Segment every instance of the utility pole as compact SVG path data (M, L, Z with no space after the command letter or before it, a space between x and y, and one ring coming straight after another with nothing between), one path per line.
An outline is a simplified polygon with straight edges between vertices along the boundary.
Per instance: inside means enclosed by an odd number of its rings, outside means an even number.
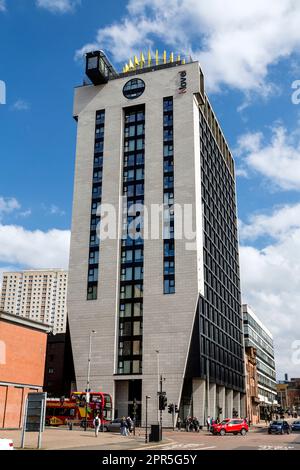
M159 410L159 400L160 392L159 394L160 386L160 372L159 355L160 350L156 350L157 358L157 380L158 382L157 387L158 392L157 397L157 416L158 422L159 424L159 419L160 415Z
M162 440L162 410L160 410L160 432L161 436L160 436ZM161 397L163 393L162 387L163 383L163 378L161 374L160 376L160 393Z
M146 396L146 401L145 424L145 443L148 443L148 400L151 399L151 396Z
M90 395L90 373L91 365L92 345L92 335L96 333L95 329L90 331L89 340L89 348L88 361L87 380L86 396L85 405L85 431L87 431L88 423L88 406Z

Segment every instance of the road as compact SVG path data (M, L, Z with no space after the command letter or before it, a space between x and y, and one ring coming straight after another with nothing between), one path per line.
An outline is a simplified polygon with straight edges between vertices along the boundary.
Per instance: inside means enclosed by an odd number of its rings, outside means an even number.
M160 446L155 448L162 450L195 450L300 450L300 434L293 433L289 435L268 435L267 430L264 428L260 429L252 430L244 437L239 435L215 436L206 432L194 433L188 433L184 431L180 432L164 432L164 438L170 439L170 443Z

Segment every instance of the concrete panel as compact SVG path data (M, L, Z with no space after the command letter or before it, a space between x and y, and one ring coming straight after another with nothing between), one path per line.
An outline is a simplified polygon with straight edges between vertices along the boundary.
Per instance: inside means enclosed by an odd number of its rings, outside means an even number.
M212 418L216 419L217 415L217 388L216 384L210 384L209 387L209 413L211 417Z
M225 408L226 418L232 418L233 404L233 390L229 389L226 389L225 392Z
M233 410L234 408L237 413L237 416L240 417L241 417L240 398L240 393L234 391L233 394Z
M226 408L225 391L225 387L219 386L217 388L217 407L222 409L222 413L219 413L218 416L221 422L226 416Z
M201 379L193 379L193 412L194 416L198 417L200 423L203 427L206 423L207 418L205 414L206 394L206 381Z

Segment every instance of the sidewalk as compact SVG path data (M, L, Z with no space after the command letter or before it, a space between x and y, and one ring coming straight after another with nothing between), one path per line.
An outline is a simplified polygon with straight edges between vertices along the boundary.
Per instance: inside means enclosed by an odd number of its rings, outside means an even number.
M124 437L116 433L105 432L99 433L98 438L95 437L93 429L85 431L81 429L76 429L72 431L60 428L46 428L42 437L42 450L59 450L93 448L100 450L137 449L140 447L151 447L154 443L145 444L145 439L144 430L138 429L135 436ZM7 430L0 432L0 437L13 440L15 449L20 449L21 443L21 430ZM38 433L26 433L25 440L25 449L37 449Z

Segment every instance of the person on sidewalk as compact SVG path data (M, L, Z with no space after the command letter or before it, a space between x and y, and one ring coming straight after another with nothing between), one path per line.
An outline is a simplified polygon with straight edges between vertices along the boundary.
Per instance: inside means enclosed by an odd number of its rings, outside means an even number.
M126 419L127 427L129 434L130 436L133 430L133 422L130 416L129 415Z
M120 431L122 436L127 436L128 434L128 426L124 415L121 420L120 427Z
M210 431L211 422L211 418L212 417L208 416L207 421L207 431Z
M182 422L180 417L178 417L177 422L177 430L180 431L181 431Z
M95 432L95 437L98 437L99 430L101 425L101 419L99 413L97 413L93 421L93 424Z

